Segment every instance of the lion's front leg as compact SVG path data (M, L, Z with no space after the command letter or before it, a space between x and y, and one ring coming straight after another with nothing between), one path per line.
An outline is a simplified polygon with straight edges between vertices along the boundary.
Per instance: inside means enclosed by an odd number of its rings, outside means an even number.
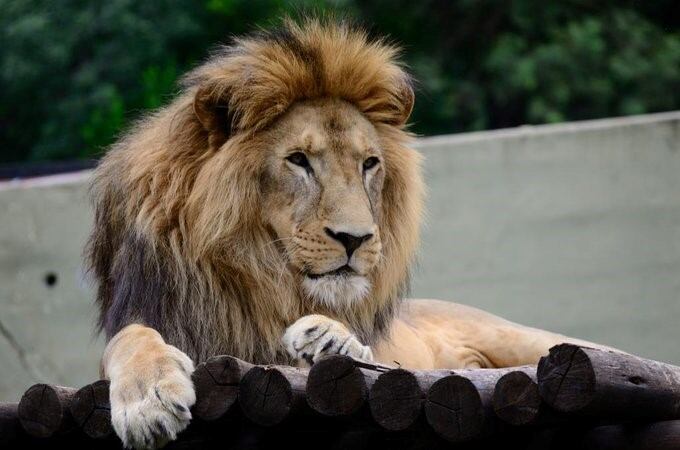
M195 394L191 378L194 369L192 360L177 348L165 343L159 333L152 329L141 325L129 325L114 336L107 346L103 360L104 371L111 382L110 387L111 419L114 428L126 448L158 448L175 439L178 433L186 428L191 418L190 408L195 402Z
M339 322L323 315L308 315L299 319L285 331L282 341L289 354L295 359L305 361L311 365L325 355L338 354L347 355L357 359L373 360L373 355L370 347L362 344L358 339L346 326Z

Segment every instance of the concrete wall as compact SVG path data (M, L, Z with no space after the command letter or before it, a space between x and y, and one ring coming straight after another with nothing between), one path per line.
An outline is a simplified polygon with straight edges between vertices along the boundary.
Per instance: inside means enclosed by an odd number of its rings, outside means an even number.
M415 279L414 294L449 299L483 308L518 322L612 345L645 356L680 363L680 162L680 113L657 115L424 139L420 145L426 158L426 177L429 188L429 218L420 255L421 264Z
M86 198L86 184L89 172L0 184L0 401L16 400L18 395L33 383L41 381L77 386L98 378L98 360L103 344L94 334L94 314L92 289L85 281L81 260L83 246L92 221L92 216Z
M613 345L645 356L680 363L680 252L680 112L637 117L427 138L417 142L426 159L425 170L429 190L428 217L413 287L414 296L443 298L474 305L519 322ZM92 292L85 281L79 256L92 218L85 197L87 173L0 184L0 401L16 399L19 393L38 380L77 385L96 378L102 342L93 336Z

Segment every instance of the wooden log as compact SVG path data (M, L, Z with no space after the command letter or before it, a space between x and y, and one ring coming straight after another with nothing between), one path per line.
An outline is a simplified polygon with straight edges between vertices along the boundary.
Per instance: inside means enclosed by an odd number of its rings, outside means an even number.
M70 412L75 422L87 436L97 439L105 438L113 434L113 428L111 422L111 417L109 393L110 382L107 380L100 380L80 388L74 395L70 405Z
M305 392L309 369L298 368L285 366L256 366L247 372L240 383L239 402L245 416L257 424L265 426L272 426L280 424L289 417L298 413L306 407Z
M549 356L541 358L537 374L540 394L544 401L557 410L572 413L577 413L604 419L612 418L658 420L680 418L680 367L613 351L580 347L569 344L562 344L551 348Z
M439 435L451 442L460 442L490 436L502 426L494 414L492 398L495 386L498 380L508 372L518 370L532 373L536 367L523 366L514 368L456 370L455 374L446 376L434 382L428 392L424 408L426 420Z
M676 450L680 448L680 420L671 420L653 423L625 424L600 426L592 428L582 436L581 448L603 450Z
M541 399L535 373L522 371L512 371L502 376L496 384L493 397L493 405L495 414L502 420L514 426L544 425L567 421L566 417L560 415L545 403Z
M253 368L253 365L234 357L228 356L215 356L198 365L192 376L196 391L196 402L192 409L193 417L207 421L219 419L233 409L237 403L239 384L246 373Z
M66 431L74 425L69 408L72 399L77 390L73 388L44 384L35 384L24 393L18 405L18 415L22 425L26 432L35 437L49 437L57 433Z
M369 394L369 404L371 413L375 421L384 428L391 431L400 431L408 429L414 426L422 416L423 407L428 391L433 383L445 376L453 374L452 370L410 371L399 368L380 374L370 389Z
M461 442L481 435L485 420L482 398L471 380L459 375L449 375L435 382L429 390L424 408L427 421L439 435L452 442Z
M677 450L680 446L680 420L672 420L648 423L634 423L588 426L583 423L568 423L559 427L547 428L527 428L532 432L527 436L531 441L531 445L525 447L529 449L571 450L575 449L590 450ZM517 446L517 442L512 442L511 448L525 448L524 446ZM519 429L527 430L526 426Z
M307 394L307 400L312 409L325 416L347 416L360 410L368 398L369 390L379 375L393 369L389 367L357 360L343 355L331 355L314 364L310 370L306 388Z
M18 417L18 403L14 402L15 403L0 403L0 448L11 448L10 445L13 445L22 439L25 434L25 432Z

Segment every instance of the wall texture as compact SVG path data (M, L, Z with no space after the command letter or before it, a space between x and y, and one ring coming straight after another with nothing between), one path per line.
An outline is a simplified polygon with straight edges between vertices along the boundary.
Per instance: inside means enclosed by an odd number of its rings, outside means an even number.
M424 139L419 144L426 158L426 177L429 188L429 213L413 289L415 295L449 299L486 309L511 320L615 346L640 355L680 363L680 213L680 113L665 114Z
M0 401L17 400L17 396L33 383L43 381L65 385L81 385L98 378L98 360L103 344L94 334L93 289L86 283L81 263L81 252L93 218L86 197L88 171L73 175L49 177L38 179L0 184Z
M425 174L429 190L428 213L418 265L414 272L413 296L449 299L477 306L515 321L605 343L635 353L680 364L680 238L680 112L420 139L417 145L425 155ZM97 377L102 341L94 335L93 294L81 267L81 253L92 216L86 198L87 171L70 175L0 183L0 401L15 399L29 385L40 380L78 386Z

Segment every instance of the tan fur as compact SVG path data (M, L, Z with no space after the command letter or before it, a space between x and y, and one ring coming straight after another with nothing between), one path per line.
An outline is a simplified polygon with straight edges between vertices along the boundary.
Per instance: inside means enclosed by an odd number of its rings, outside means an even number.
M469 306L438 300L413 299L406 302L392 326L390 335L374 346L373 350L376 360L388 364L398 363L405 367L419 369L444 368L482 368L509 367L537 363L540 357L546 355L551 346L566 342L592 347L612 349L608 347L550 332L517 324Z
M397 49L343 25L310 20L298 25L288 21L281 31L260 33L234 42L185 77L184 89L172 103L140 121L112 147L97 169L91 191L95 210L95 224L86 253L99 287L100 325L110 340L102 363L105 375L112 379L111 403L114 427L127 447L158 447L184 427L194 397L185 352L195 361L225 353L256 362L293 362L281 339L286 327L302 317L321 312L339 321L332 329L349 336L337 348L370 356L363 343L377 342L387 331L408 283L408 272L417 243L423 189L419 169L420 156L406 145L411 137L403 129L414 102L409 77L396 61ZM334 297L326 304L310 297L301 287L301 278L335 269L349 263L360 281L371 288L349 307ZM309 153L318 171L313 185L284 159L296 146ZM369 236L346 262L342 245L325 229ZM380 157L380 164L362 176L362 162L371 157ZM305 188L307 196L296 195L296 188Z
M289 21L282 30L239 39L189 74L177 100L141 121L111 149L97 170L92 189L96 220L88 248L88 259L99 285L100 324L110 340L102 363L105 374L111 378L112 424L127 447L158 447L186 426L195 397L190 377L193 364L215 354L229 354L258 363L291 363L295 360L315 361L324 354L339 353L417 368L488 367L532 363L552 345L567 338L523 327L467 307L435 301L412 301L401 305L418 241L423 192L419 154L408 146L411 136L403 129L414 103L409 77L396 60L397 49L380 41L370 41L363 32L338 24L310 20L298 25ZM346 236L358 243L350 249Z
M126 447L143 448L154 448L163 446L187 426L191 418L189 410L195 401L195 394L190 376L194 369L192 361L182 352L173 346L167 345L157 332L147 327L133 324L120 331L109 343L102 359L102 364L111 383L110 387L111 419L114 428Z
M279 341L284 328L298 317L315 311L301 299L295 274L290 271L261 212L264 202L261 186L270 142L264 131L296 103L311 97L345 102L369 123L383 153L385 177L375 246L380 246L380 264L371 274L373 285L370 301L334 315L351 325L365 341L374 341L386 326L408 281L408 271L417 243L421 208L422 186L419 170L420 155L406 146L410 136L401 129L411 109L413 99L406 74L395 61L396 50L389 45L369 41L362 32L313 20L302 25L286 24L287 36L281 41L259 37L240 39L186 77L186 89L173 103L140 122L109 151L97 170L92 190L97 218L88 253L100 286L101 323L110 338L131 320L157 327L167 324L160 334L198 361L216 353L227 353L258 362L286 359ZM174 285L163 324L149 323L143 312L131 312L122 320L109 320L117 310L113 272L129 270L126 252L139 253L125 245L132 237L145 243L146 266L156 266L165 274L158 283ZM174 332L188 323L195 328L190 335ZM229 140L224 131L230 126Z

